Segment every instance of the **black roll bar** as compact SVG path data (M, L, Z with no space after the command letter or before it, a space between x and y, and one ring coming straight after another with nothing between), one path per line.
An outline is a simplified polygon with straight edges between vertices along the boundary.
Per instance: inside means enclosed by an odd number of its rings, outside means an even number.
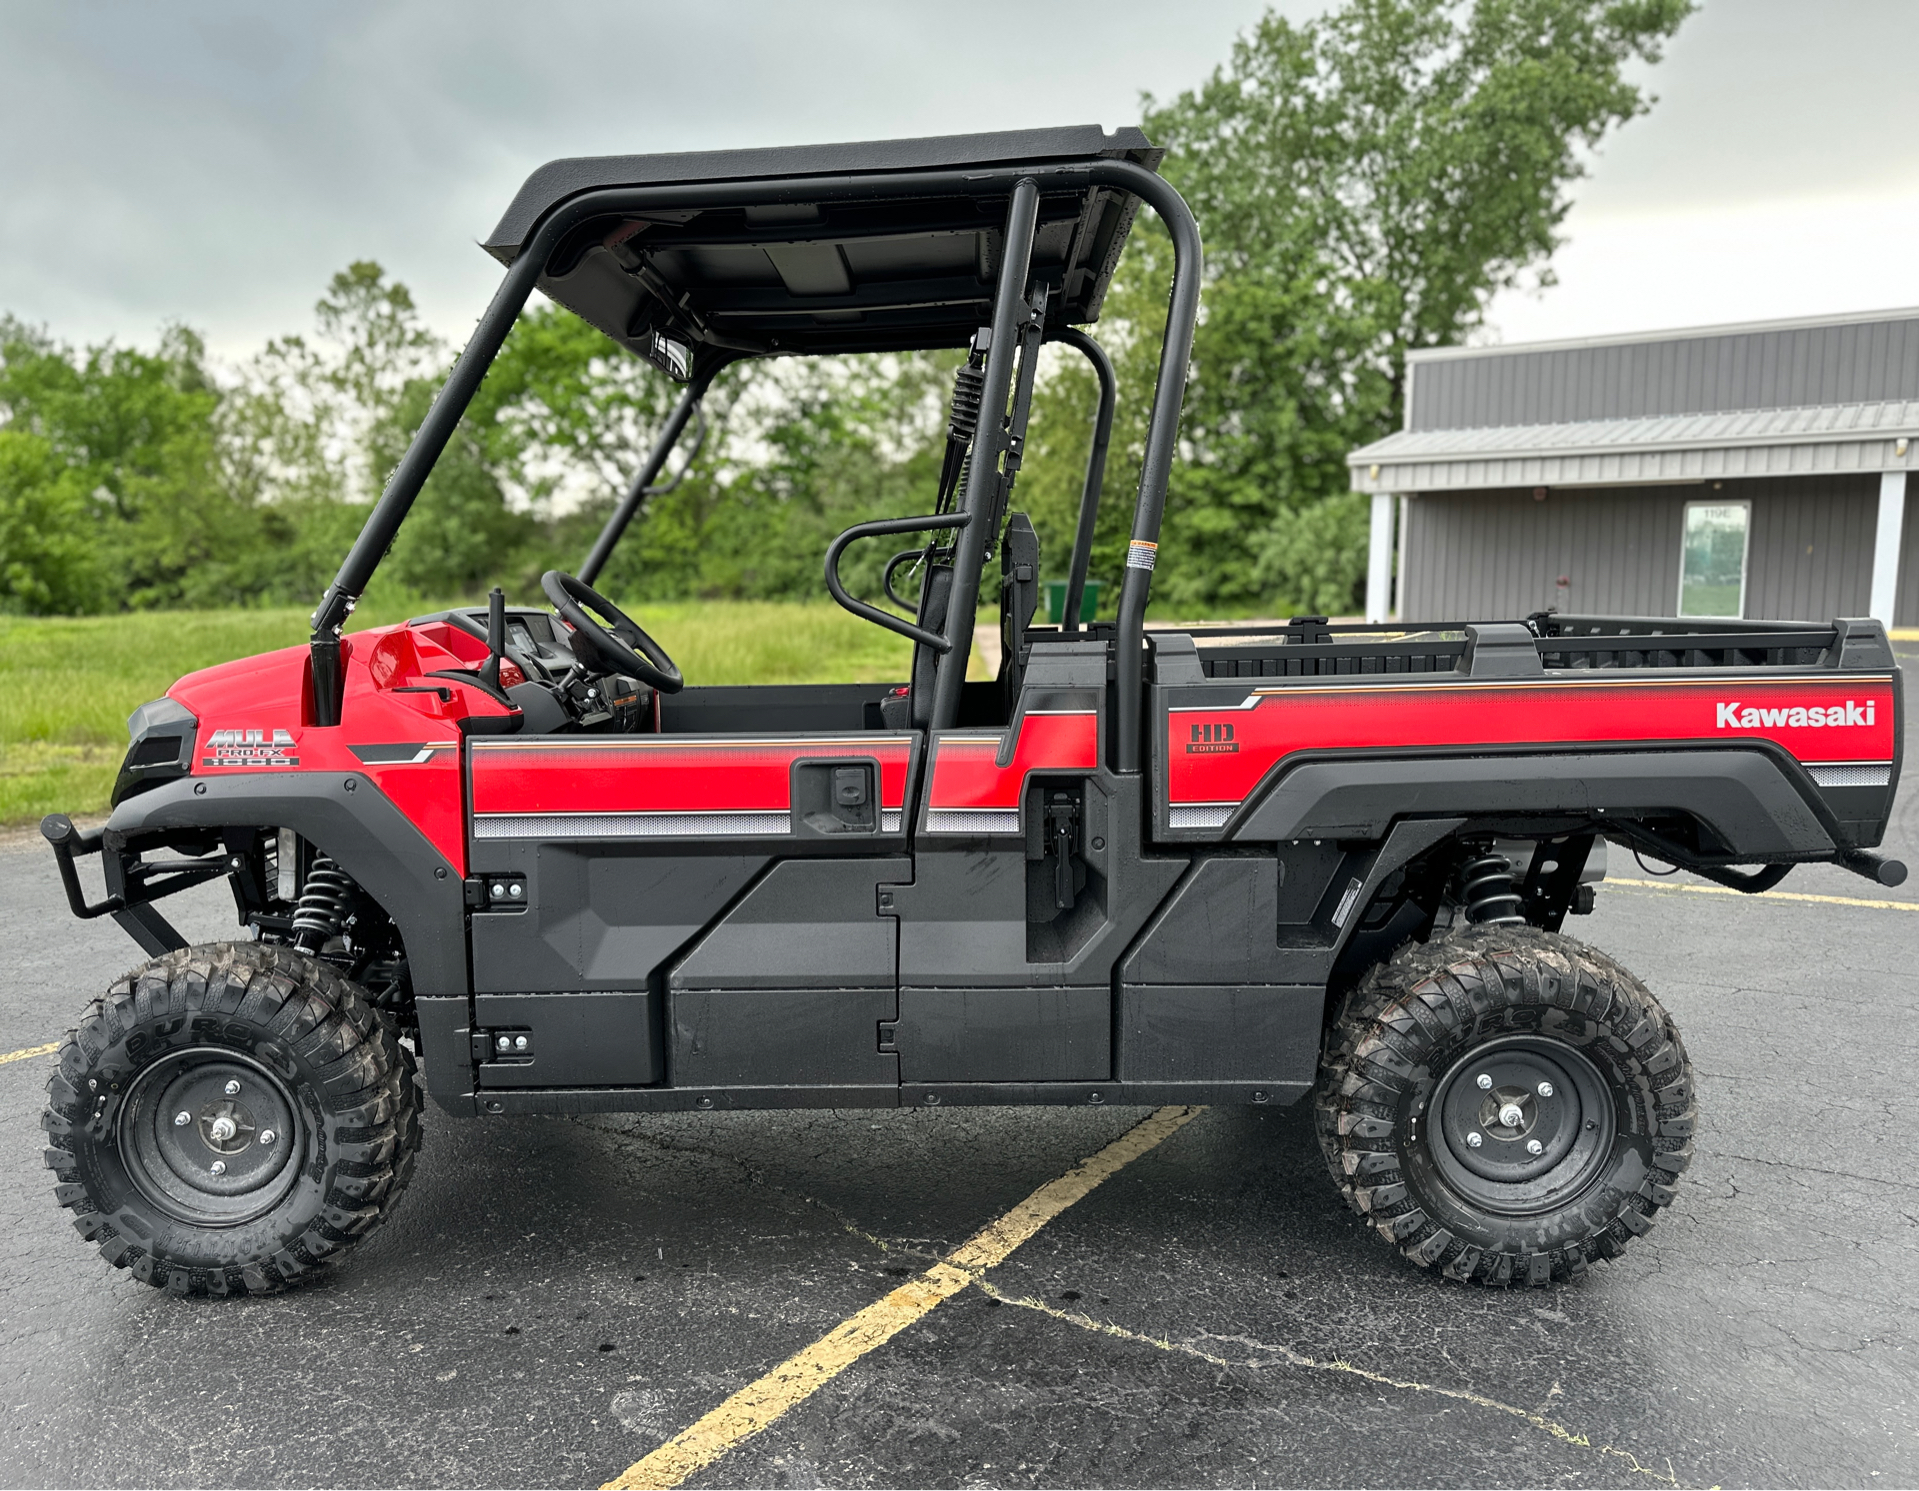
M1129 775L1140 771L1143 740L1144 622L1196 325L1202 272L1202 248L1197 226L1189 207L1169 183L1137 166L1131 167L1134 192L1158 213L1173 240L1175 269L1117 616L1117 701L1115 770ZM1105 174L1095 167L1095 180Z
M1120 603L1116 768L1139 771L1143 683L1143 623L1196 320L1202 269L1200 238L1190 210L1172 185L1132 161L1101 160L1063 165L822 176L608 188L584 192L550 211L514 260L312 618L311 651L315 725L338 724L343 679L339 635L556 248L566 236L592 217L646 210L987 194L1009 189L1033 202L1049 186L1077 189L1096 184L1129 192L1153 208L1173 236L1174 276ZM1009 298L1006 287L1015 245L1009 232L994 322L1020 302L1030 253L1030 228L1019 248L1019 274ZM969 652L975 614L970 595L956 588L962 603L949 609L945 641ZM1000 403L992 407L991 431L997 448L1014 340L1009 323L1006 337L996 337L988 365L1001 361ZM958 544L956 587L968 568L974 593L983 563L983 542ZM938 696L955 717L964 668L942 666ZM975 459L965 509L976 512L975 493L987 493L986 462ZM998 481L999 450L994 448L990 480Z
M593 584L631 522L648 496L654 494L653 485L691 419L696 415L714 377L735 359L729 358L713 360L695 371L646 459L629 484L625 494L609 518L576 575L589 586ZM689 463L698 449L697 441L686 458ZM678 483L678 476L666 489Z
M969 511L869 521L850 526L836 537L827 550L824 568L826 584L832 597L846 610L924 645L943 656L955 646L952 639L884 611L848 593L837 570L842 552L857 539L891 534L951 529L961 533L973 523L973 513ZM899 561L922 551L908 550L894 556L883 573L883 587L892 598L890 576Z
M1093 367L1099 385L1099 397L1070 566L1061 631L1068 636L1078 631L1106 464L1115 417L1117 396L1116 376L1111 359L1100 344L1078 327L1066 326L1053 339L1079 350Z
M958 511L969 520L991 512L1002 480L1001 459L1006 441L1004 422L1017 352L1040 195L1039 185L1031 176L1021 176L1011 194L998 282L994 299L980 415L966 488ZM938 666L929 725L934 730L950 728L957 722L965 674L970 657L985 550L996 538L989 525L956 541L952 589L945 620L946 646Z

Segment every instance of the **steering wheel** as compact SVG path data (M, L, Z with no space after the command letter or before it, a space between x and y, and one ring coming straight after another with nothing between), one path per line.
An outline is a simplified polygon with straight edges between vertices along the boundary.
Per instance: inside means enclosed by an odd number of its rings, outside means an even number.
M544 593L563 621L571 628L575 654L585 663L596 661L608 671L638 678L665 695L679 692L684 686L684 677L662 648L625 613L578 578L556 570L544 573L541 583ZM603 627L589 617L589 612L607 624Z

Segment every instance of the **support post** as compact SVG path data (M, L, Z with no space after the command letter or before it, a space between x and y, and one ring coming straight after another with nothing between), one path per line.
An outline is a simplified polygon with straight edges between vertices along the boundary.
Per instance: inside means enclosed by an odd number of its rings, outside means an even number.
M951 728L957 720L962 691L971 651L985 550L998 539L990 530L992 510L1002 476L1001 461L1006 435L1004 425L1019 340L1018 328L1025 301L1026 283L1037 222L1039 191L1036 181L1027 176L1015 183L1011 196L998 283L992 313L992 343L987 355L984 390L974 449L960 511L970 516L973 525L956 535L953 577L944 631L951 648L938 661L930 724L933 729Z
M1058 340L1079 350L1093 367L1099 387L1099 399L1070 563L1061 634L1070 636L1080 629L1080 616L1116 408L1116 377L1112 362L1102 347L1081 329L1067 326L1059 333Z
M1372 495L1371 502L1368 567L1365 594L1365 620L1370 623L1385 622L1391 605L1396 497L1394 493L1377 492Z
M1902 470L1884 472L1881 477L1871 583L1869 614L1889 630L1894 626L1906 495L1906 472Z
M1410 494L1401 494L1398 499L1396 550L1393 586L1393 620L1402 621L1406 619L1405 598L1405 588L1407 565L1408 537L1410 524Z
M639 510L715 376L725 364L717 361L708 364L689 381L648 456L630 483L626 493L611 515L577 573L577 578L592 586L628 526Z
M1139 774L1144 757L1144 624L1176 441L1197 319L1204 256L1197 225L1189 207L1169 183L1135 165L1117 162L1095 170L1132 177L1131 190L1156 211L1174 243L1174 272L1160 357L1118 607L1114 769L1119 774Z

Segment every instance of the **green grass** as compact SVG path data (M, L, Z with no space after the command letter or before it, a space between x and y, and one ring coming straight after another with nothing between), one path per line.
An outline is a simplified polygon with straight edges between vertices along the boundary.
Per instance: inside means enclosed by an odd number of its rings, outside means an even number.
M0 826L32 822L51 811L100 816L127 743L125 716L141 703L162 695L179 676L196 669L302 642L309 633L305 610L158 612L87 618L0 618ZM691 684L880 681L905 678L911 644L831 606L782 603L688 603L633 606L634 617L669 651ZM362 609L353 629L386 624L435 608L417 603L402 610Z

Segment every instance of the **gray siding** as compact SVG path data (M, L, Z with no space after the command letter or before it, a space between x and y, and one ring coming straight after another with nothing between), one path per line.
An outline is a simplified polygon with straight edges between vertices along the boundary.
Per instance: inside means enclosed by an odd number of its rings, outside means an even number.
M1863 616L1868 613L1877 511L1877 475L1801 479L1784 482L1727 483L1723 495L1753 498L1747 573L1746 615L1758 619L1829 620L1838 616Z
M1895 601L1895 625L1902 627L1919 626L1919 483L1909 476Z
M1919 317L1894 320L1674 338L1556 350L1498 352L1417 363L1407 428L1418 430L1477 428L1919 398Z
M1748 558L1746 615L1756 618L1820 620L1865 613L1868 603L1878 478L1870 476L1726 482L1720 490L1698 485L1552 492L1540 503L1525 489L1433 495L1410 502L1403 615L1413 621L1511 619L1550 607L1585 613L1668 616L1676 612L1683 510L1687 500L1746 499L1754 504Z
M1415 621L1514 619L1545 609L1637 615L1671 615L1676 603L1683 496L1675 494L1698 489L1644 488L1554 493L1538 503L1526 489L1416 497L1409 505L1403 615Z

